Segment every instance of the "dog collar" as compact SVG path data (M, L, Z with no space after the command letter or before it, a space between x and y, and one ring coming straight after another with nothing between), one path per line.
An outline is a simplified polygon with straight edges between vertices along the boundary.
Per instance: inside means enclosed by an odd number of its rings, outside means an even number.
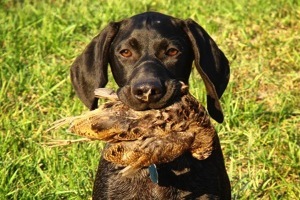
M158 175L157 168L155 164L151 164L148 168L150 176L150 178L152 182L157 184L158 182Z

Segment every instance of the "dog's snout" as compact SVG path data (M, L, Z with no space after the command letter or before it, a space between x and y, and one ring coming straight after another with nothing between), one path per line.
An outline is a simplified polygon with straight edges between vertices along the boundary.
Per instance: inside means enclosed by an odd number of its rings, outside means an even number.
M150 82L144 82L135 84L132 88L132 93L136 99L137 99L144 102L155 102L159 100L163 95L164 91L163 87L161 83L157 81L152 81Z

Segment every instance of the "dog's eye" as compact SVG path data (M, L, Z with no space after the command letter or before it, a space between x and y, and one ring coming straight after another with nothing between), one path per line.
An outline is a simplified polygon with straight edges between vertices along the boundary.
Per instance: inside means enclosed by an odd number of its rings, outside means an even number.
M179 51L178 50L174 48L171 48L167 50L165 54L169 56L173 56L177 55Z
M124 49L120 51L120 53L122 56L127 58L132 56L132 52L131 51L127 49Z

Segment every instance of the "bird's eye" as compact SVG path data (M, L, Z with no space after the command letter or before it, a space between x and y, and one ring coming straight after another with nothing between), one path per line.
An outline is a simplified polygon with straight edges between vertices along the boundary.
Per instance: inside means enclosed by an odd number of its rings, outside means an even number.
M167 50L165 54L169 56L174 56L178 54L179 50L178 50L174 48L171 48Z
M127 49L124 49L120 51L120 54L124 57L128 58L132 56L132 52L131 51Z

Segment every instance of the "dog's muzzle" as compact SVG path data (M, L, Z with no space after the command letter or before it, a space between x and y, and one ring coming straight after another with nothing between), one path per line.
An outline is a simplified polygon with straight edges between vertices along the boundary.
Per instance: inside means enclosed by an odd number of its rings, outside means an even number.
M178 81L174 80L169 80L162 82L158 80L150 80L132 85L126 85L118 89L117 93L119 98L122 102L130 107L135 110L159 109L167 106L173 103L182 96L182 83Z

